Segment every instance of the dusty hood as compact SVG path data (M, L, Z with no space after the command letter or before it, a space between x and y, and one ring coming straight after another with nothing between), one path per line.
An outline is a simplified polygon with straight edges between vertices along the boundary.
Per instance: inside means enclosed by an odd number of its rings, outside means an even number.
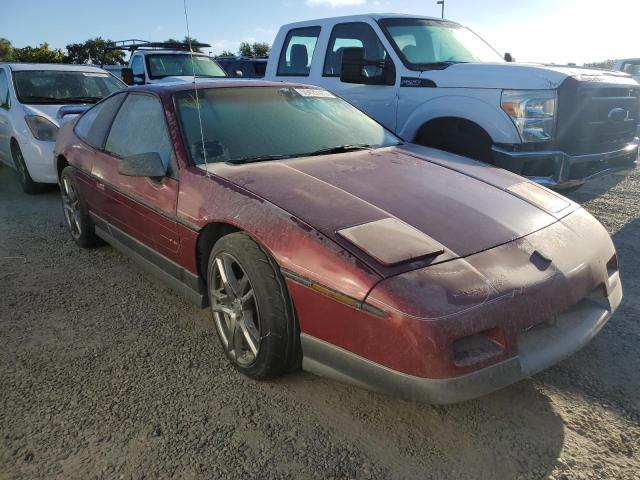
M209 168L211 173L219 175L275 204L345 246L344 240L337 232L346 228L388 218L398 219L426 235L447 249L445 254L438 257L438 261L469 255L516 239L554 223L558 218L502 189L523 181L520 177L458 157L415 146L409 146L327 156L265 162L245 165L212 164ZM437 164L428 160L431 153L441 154ZM362 259L370 264L372 259Z
M610 83L634 84L633 80L626 74L619 72L573 67L536 64L512 63L462 63L453 65L443 70L432 70L421 72L420 76L434 81L439 87L517 89L556 89L567 77L573 77L585 81L594 81Z

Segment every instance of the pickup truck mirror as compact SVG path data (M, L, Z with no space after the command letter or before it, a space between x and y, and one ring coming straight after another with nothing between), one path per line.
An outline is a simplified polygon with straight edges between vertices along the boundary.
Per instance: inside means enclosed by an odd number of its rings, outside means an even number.
M166 176L166 170L160 155L156 152L149 152L125 157L121 159L118 169L119 173L127 176L144 177L155 177L157 178Z
M372 61L364 59L364 49L360 47L348 47L343 50L342 56L340 80L345 83L363 84L372 85L395 85L395 68L391 59Z
M508 52L504 54L504 60L507 62L515 62L515 58Z
M121 69L121 77L124 83L128 85L134 85L133 72L131 68L125 68L127 67Z

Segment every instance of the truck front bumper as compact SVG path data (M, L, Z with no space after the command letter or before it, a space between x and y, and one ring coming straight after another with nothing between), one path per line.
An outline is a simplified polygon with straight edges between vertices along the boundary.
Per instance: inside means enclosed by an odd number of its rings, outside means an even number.
M590 298L586 298L557 317L553 323L544 323L520 334L518 341L518 354L501 362L461 376L441 379L429 379L406 374L391 369L309 335L301 334L301 343L304 354L302 367L310 372L368 389L412 400L438 404L461 402L488 394L539 372L567 358L585 346L602 329L622 300L622 287L617 274L607 299L597 301Z
M614 151L594 154L572 156L564 152L555 150L531 151L513 151L501 146L495 145L491 148L495 165L525 176L542 185L551 188L569 188L580 185L588 181L614 172L627 173L633 170L638 164L640 142L640 138L635 137L633 141L622 148ZM529 172L538 172L533 174Z

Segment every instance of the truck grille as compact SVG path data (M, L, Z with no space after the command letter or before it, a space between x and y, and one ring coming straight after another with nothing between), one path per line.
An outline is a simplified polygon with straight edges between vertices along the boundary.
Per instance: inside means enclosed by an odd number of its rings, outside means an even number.
M640 96L640 87L581 81L569 77L559 88L558 93L557 143L562 150L571 155L578 155L607 152L618 150L634 139L639 122Z

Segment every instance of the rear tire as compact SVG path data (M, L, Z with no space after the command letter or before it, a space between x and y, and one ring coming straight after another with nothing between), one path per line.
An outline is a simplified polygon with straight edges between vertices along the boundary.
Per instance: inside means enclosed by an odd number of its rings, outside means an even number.
M60 190L62 198L63 210L66 223L72 238L77 245L83 248L87 248L101 243L95 233L95 227L89 216L86 203L79 193L74 175L74 171L72 167L68 166L63 169L60 178Z
M14 142L11 147L12 155L18 176L19 181L24 192L30 195L40 193L43 189L43 185L34 181L30 175L24 157L18 144Z
M218 336L229 360L237 370L256 380L277 377L299 366L300 351L299 342L299 331L285 282L275 261L254 241L244 233L234 233L218 239L211 252L208 264L207 284L210 303Z

